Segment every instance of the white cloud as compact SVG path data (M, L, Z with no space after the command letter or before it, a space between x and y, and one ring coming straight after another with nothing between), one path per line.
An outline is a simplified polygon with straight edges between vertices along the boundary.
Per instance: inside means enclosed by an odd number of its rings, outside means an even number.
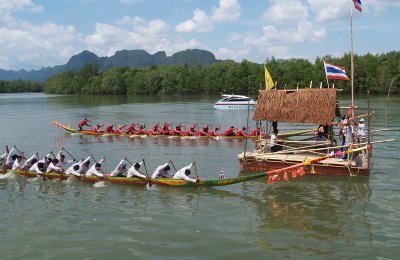
M120 0L121 3L126 4L131 4L129 5L133 4L140 3L144 1L145 0Z
M395 7L396 8L400 7L400 1L398 0L369 0L368 2L366 1L362 1L363 11L372 9L374 14L378 16L382 14L384 12L390 9L391 7ZM369 8L369 7L373 7L374 8Z
M76 32L74 27L70 26L62 26L51 23L46 23L37 27L27 23L22 23L20 28L0 28L0 33L2 40L0 52L0 56L7 57L0 60L2 69L11 69L32 68L32 64L36 64L36 68L41 67L41 63L47 66L51 66L64 63L67 59L81 50L82 42L82 37ZM61 62L62 58L66 60Z
M155 52L169 48L170 43L168 39L168 26L163 20L157 20L147 21L144 19L137 17L130 18L128 17L124 17L117 22L123 25L129 25L128 28L101 23L96 23L96 28L94 33L86 36L85 41L89 49L102 56L112 56L117 50L128 49L144 49L150 52Z
M181 33L198 32L207 32L211 31L214 27L211 21L211 20L205 12L197 8L194 12L193 18L177 25L175 28L176 31Z
M308 15L308 8L299 0L274 0L272 6L264 13L263 18L267 20L276 21L285 21L302 20L307 19Z
M314 29L311 23L306 21L300 21L296 27L281 29L271 25L265 26L263 28L263 32L261 36L252 34L247 36L243 38L243 44L250 46L270 46L275 45L281 42L290 43L318 42L322 40L326 37L326 33L325 29Z
M152 21L151 21L146 24L142 24L138 25L135 29L135 31L143 36L145 36L164 35L168 29L168 27L166 23L164 21L160 20L154 20Z
M245 48L234 47L232 48L219 48L215 53L216 58L219 59L228 59L233 60L240 61L244 59L248 59L251 52L249 49Z
M236 0L220 0L219 2L219 6L217 7L213 7L212 10L212 19L215 21L233 21L239 19L240 15L241 7L239 3L238 4Z
M140 17L135 17L125 16L121 18L116 20L116 23L120 25L126 25L135 26L143 24L147 21L146 20Z
M348 0L325 1L315 0L308 0L308 2L312 11L317 15L316 20L321 22L325 22L330 21L339 20L349 16L350 10L350 9L353 5L352 1Z
M170 46L162 46L165 48L162 50L166 50L170 55L179 51L185 50L188 49L193 49L198 48L202 49L206 48L206 46L202 44L195 39L191 39L186 41L182 39L181 41L174 41L178 43L173 44Z
M219 22L236 20L240 17L240 13L241 7L236 0L219 0L219 7L212 7L212 13L210 17L204 10L196 9L193 13L193 17L175 26L175 31L181 33L186 33L199 32L203 33L213 31L214 27L213 21Z
M15 12L19 11L26 10L34 12L42 12L43 10L42 6L34 4L31 0L0 0L0 22L7 23L9 23L13 21L12 13Z
M143 35L147 35L164 34L166 33L168 29L168 25L162 20L159 19L150 21L148 23L145 19L138 17L133 17L125 16L122 18L117 20L116 23L119 25L127 25L131 27L134 31Z

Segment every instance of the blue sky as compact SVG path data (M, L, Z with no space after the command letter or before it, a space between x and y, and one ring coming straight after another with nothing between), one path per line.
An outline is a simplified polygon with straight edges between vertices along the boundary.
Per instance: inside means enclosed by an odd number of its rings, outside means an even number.
M152 54L158 51L164 51L169 55L182 50L195 48L212 51L218 59L232 59L239 62L245 59L260 63L273 56L277 58L304 58L314 61L316 57L326 55L341 56L350 49L349 23L350 11L353 7L354 49L357 54L389 52L400 48L400 0L362 0L363 9L361 13L354 9L352 0L169 0L0 0L0 69L38 69L42 67L65 64L72 55L88 50L100 56L110 56L119 50L143 49Z

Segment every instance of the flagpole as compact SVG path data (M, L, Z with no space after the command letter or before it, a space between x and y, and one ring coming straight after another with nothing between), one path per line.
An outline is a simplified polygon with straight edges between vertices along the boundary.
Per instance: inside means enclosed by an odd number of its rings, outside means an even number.
M352 21L353 11L352 13L353 8L351 7L350 23L350 27L351 53L350 52L351 56L351 101L352 113L352 117L354 117L354 65L353 48L353 34L352 25Z
M327 70L326 67L325 62L323 59L324 66L326 77L327 84L327 88L329 88L329 82L327 74Z

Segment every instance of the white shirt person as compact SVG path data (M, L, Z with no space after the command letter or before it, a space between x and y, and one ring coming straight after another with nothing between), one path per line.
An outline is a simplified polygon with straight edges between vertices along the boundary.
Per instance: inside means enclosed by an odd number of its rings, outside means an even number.
M143 164L143 161L136 163L129 168L128 171L127 177L129 178L134 177L143 178L143 179L147 178L147 176L143 174L139 171L140 166Z
M191 174L190 168L196 163L194 162L190 164L189 165L182 168L175 173L173 177L175 179L180 179L184 180L188 182L196 183L198 181L195 179L193 179L187 176Z
M116 167L110 174L110 176L115 177L123 177L127 176L126 161L125 157L124 159L122 159Z
M65 173L65 174L74 175L80 177L84 174L81 174L79 171L79 169L80 167L78 163L76 164L75 164L69 167Z
M61 167L57 166L59 162L60 161L56 158L54 158L47 168L46 172L49 173L49 172L53 172L60 173L64 171L65 170Z
M97 163L93 164L90 168L86 173L86 176L94 176L101 177L105 176L102 174L104 173L98 172L101 171L101 168L103 161L104 163L105 157L104 157Z
M170 162L166 163L157 167L157 168L152 175L152 178L169 178L173 177L172 173L170 173L170 168L169 163Z

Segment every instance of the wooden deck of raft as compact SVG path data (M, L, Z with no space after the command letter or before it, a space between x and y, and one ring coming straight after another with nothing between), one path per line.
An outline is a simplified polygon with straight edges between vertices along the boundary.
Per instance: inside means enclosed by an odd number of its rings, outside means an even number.
M274 161L279 161L283 163L300 163L310 159L315 159L321 156L310 154L295 154L273 153L262 153L255 151L249 152L239 154L238 157L239 159L243 159L244 155L245 155L246 160L251 160L263 162ZM328 158L318 163L318 164L327 165L325 166L332 165L345 167L349 166L353 166L352 167L356 166L356 161L341 160L337 158Z

